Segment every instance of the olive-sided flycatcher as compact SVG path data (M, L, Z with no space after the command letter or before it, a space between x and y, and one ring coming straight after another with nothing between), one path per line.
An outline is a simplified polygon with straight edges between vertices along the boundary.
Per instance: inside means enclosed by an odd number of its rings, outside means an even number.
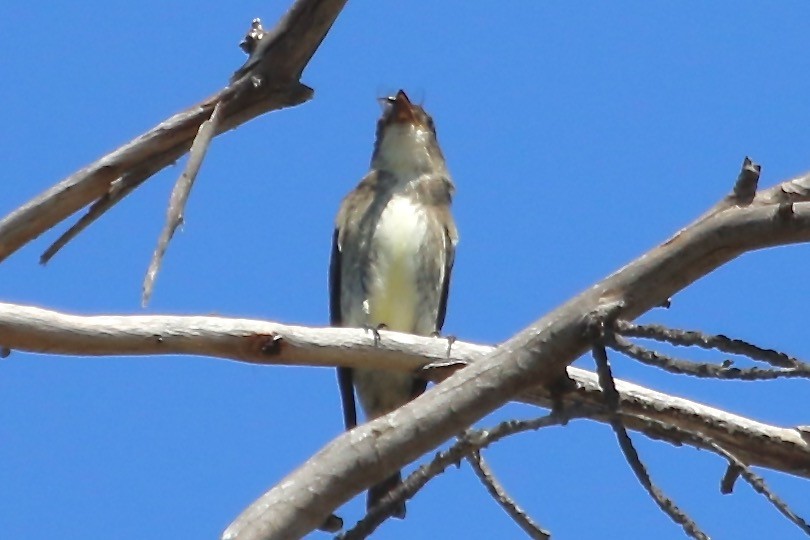
M343 201L336 220L330 268L330 309L332 326L387 329L420 335L435 335L442 327L445 317L450 278L458 236L450 210L454 187L437 140L433 121L422 107L412 103L401 89L394 97L382 99L384 110L378 124L370 171ZM424 392L427 382L410 374L382 370L337 368L346 429L352 429L357 423L354 388L368 421L397 408ZM370 509L402 480L398 472L369 490L367 504ZM393 515L405 517L404 503Z

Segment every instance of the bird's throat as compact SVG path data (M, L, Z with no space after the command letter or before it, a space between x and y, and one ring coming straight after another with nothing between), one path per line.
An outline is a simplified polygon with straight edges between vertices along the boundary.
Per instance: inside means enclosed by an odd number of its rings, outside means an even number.
M372 163L372 168L389 171L399 177L410 177L436 169L433 156L429 149L431 144L435 144L432 140L432 134L424 128L417 126L405 124L394 124L386 128L378 145Z

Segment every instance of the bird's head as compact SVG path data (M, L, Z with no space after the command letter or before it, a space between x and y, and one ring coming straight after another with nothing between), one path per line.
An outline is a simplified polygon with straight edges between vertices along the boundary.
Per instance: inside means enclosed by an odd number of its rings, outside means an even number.
M404 91L400 89L395 96L380 99L383 109L382 116L378 122L374 154L372 160L372 167L389 170L393 172L429 172L439 167L444 167L444 159L437 140L435 127L432 119L421 106L412 103Z

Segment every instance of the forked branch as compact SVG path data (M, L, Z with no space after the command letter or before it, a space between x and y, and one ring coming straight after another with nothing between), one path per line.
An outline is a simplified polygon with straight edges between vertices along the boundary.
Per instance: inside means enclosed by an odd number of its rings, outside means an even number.
M406 478L401 485L396 488L351 529L340 536L340 540L359 540L367 537L392 514L391 509L412 497L431 480L439 475L452 465L458 465L462 459L487 447L506 437L532 430L532 431L547 427L565 425L572 419L589 414L588 407L578 406L567 409L564 413L556 413L529 420L513 420L504 422L493 428L480 430L476 429L466 430L462 436L446 450L438 453L431 461L421 466ZM537 528L533 532L537 533L541 530Z
M607 341L605 334L611 332L612 321L599 318L593 318L590 324L590 331L594 344L592 350L592 354L596 364L599 381L608 411L610 424L615 434L620 448L627 462L641 484L662 511L666 514L676 523L680 525L688 536L697 540L708 540L708 536L702 531L690 516L676 505L652 480L646 467L642 462L634 445L625 427L621 413L621 401L611 369L605 345Z
M214 136L234 128L264 113L304 103L312 97L313 91L299 81L301 74L345 4L347 0L297 0L273 30L258 34L250 50L250 57L225 87L207 99L171 117L147 132L68 177L0 220L0 261L84 207L91 205L88 213L55 242L43 255L42 262L46 262L73 237L154 174L177 160L189 150L203 122L209 120L217 106L221 106L221 117L214 130Z

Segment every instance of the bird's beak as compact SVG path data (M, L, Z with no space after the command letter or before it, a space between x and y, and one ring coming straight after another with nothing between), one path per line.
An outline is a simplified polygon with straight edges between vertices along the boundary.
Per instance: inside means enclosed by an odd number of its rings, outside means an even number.
M413 124L416 120L416 118L413 105L403 90L399 90L394 98L388 98L392 108L389 117L388 115L389 122L404 123Z

